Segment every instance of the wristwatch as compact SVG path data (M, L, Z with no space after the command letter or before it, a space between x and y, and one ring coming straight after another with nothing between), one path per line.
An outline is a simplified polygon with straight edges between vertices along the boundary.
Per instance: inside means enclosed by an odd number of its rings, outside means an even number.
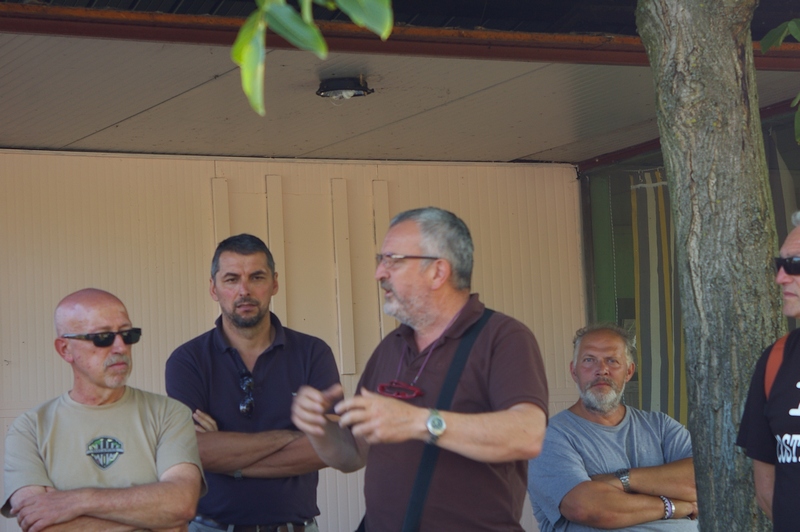
M434 445L435 445L440 436L446 431L446 425L445 421L436 409L429 409L429 416L426 424L429 435L428 443Z
M625 492L630 493L631 489L630 488L630 470L626 468L622 468L615 472L615 476L619 479L622 484L623 488Z

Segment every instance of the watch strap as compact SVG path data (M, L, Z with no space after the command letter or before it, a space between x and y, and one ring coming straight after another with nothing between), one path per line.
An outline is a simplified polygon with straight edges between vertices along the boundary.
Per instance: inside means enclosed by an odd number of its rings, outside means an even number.
M631 493L630 480L630 470L626 468L623 468L616 471L615 474L620 481L623 487L623 490L627 493Z

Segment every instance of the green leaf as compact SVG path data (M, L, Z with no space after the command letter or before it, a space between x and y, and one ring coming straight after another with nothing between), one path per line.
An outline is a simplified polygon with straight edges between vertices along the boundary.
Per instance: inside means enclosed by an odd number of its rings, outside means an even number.
M799 102L800 104L800 93L798 93L798 94L791 103L790 106L791 107L797 106Z
M266 17L269 27L276 33L298 48L311 51L321 59L326 59L328 50L326 42L318 28L313 22L307 23L300 17L295 9L289 5L276 3L271 5L266 13Z
M314 3L330 10L336 10L337 8L336 3L332 0L313 0Z
M391 33L393 25L393 13L391 7L391 0L335 0L341 10L350 17L353 23L361 27L365 27L380 36L382 40L386 40Z
M301 9L302 18L305 23L309 25L314 24L312 9L312 0L299 0L299 2Z
M800 144L800 108L799 108L795 115L795 119L794 123L795 127L795 138L797 143Z
M767 33L760 41L762 53L766 53L771 48L780 46L787 34L789 30L788 28L789 22L785 22Z
M800 19L794 19L788 23L788 29L790 34L800 43Z
M257 10L250 15L241 28L231 51L231 59L240 67L242 88L249 101L252 108L261 116L265 116L264 96L265 37L267 26L263 11Z

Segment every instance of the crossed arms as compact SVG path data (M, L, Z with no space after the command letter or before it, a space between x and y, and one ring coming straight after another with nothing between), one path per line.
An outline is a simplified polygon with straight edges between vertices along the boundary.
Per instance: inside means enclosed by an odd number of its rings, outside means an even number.
M666 496L676 505L673 519L688 517L694 519L698 513L693 461L692 457L679 460L659 466L630 469L630 493L624 491L622 484L614 474L604 474L592 476L590 481L581 482L564 496L559 507L561 514L569 521L597 528L612 529L627 527L661 519L665 516L664 502L659 496Z
M308 440L301 432L288 430L274 430L252 433L219 431L215 419L203 412L197 409L193 415L199 450L204 469L209 472L232 475L238 471L243 477L262 478L278 478L306 474L325 467L325 463L321 460Z
M113 531L125 532L144 529L170 531L185 530L188 522L193 518L201 488L201 473L196 465L189 463L180 463L169 468L160 477L158 482L126 488L110 489L85 488L69 490L58 490L51 487L29 485L16 490L9 500L11 507L10 515L17 518L18 523L24 532Z

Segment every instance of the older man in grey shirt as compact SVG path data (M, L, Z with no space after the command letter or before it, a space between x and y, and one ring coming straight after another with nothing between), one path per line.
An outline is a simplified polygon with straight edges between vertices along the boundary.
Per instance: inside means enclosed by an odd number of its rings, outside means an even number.
M621 401L625 385L634 374L635 368L632 357L633 341L626 331L613 325L596 325L579 330L574 341L575 349L570 371L580 391L580 398L573 406L553 417L546 432L542 454L529 462L529 493L541 532L616 529L635 531L697 531L697 503L690 434L680 423L660 412L646 412L623 405Z

